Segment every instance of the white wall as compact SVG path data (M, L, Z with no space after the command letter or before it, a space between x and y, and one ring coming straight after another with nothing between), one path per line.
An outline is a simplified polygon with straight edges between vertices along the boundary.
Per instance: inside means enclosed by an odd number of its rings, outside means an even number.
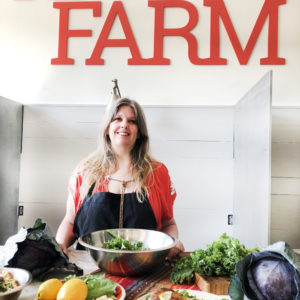
M233 113L232 107L202 107L148 106L144 108L147 119L153 154L155 158L165 163L168 168L178 194L174 207L174 213L180 232L180 236L188 252L200 247L204 247L223 233L232 234L232 229L227 224L227 215L232 213L233 183L232 131ZM19 218L19 226L31 227L36 218L40 217L49 224L50 228L55 232L64 215L67 196L67 186L69 177L78 162L94 150L97 144L98 127L104 110L104 106L70 106L37 105L33 106L25 106L24 119L23 150L21 160L20 195L20 205L24 205L24 215Z
M55 66L50 64L51 58L57 57L59 10L52 7L54 1L34 0L35 1L0 0L0 95L24 103L95 104L106 103L111 89L111 79L118 77L122 93L138 100L143 104L160 104L175 105L180 104L203 105L234 105L247 91L249 87L254 85L268 70L273 69L274 75L273 105L300 105L300 55L300 19L298 15L300 8L300 0L289 0L279 8L279 41L278 52L280 56L286 58L286 65L278 66L259 66L259 58L267 56L267 23L265 24L248 64L243 67L239 64L223 25L221 25L221 55L229 60L227 66L197 66L190 63L187 57L187 43L180 37L165 37L165 56L171 58L171 66L127 66L127 60L131 55L127 48L105 49L103 56L106 61L104 66L86 66L83 61L90 56L110 8L112 0L102 1L102 17L92 17L92 10L73 10L70 16L70 29L92 29L93 37L71 38L69 42L69 56L75 58L75 64L71 66ZM149 7L147 0L123 0L124 5L143 58L152 57L154 9ZM241 43L245 47L264 0L224 0ZM198 38L199 56L204 58L209 56L210 8L203 6L203 1L189 0L198 9L199 21L192 33ZM180 27L187 23L187 13L179 9L170 9L166 14L166 27ZM124 37L118 23L112 29L113 37Z
M153 107L146 107L153 152L156 157L166 163L176 187L178 194L174 209L175 216L180 229L180 235L189 250L205 246L223 232L232 233L232 228L226 224L226 215L232 213L232 179L233 163L232 146L233 108L199 107L195 109L187 107L175 118L177 107L161 107L157 110ZM19 218L19 226L31 227L36 217L42 217L55 232L64 214L68 179L78 161L94 149L97 143L96 138L103 108L99 106L25 106L23 150L21 162L20 205L24 205L24 216ZM272 186L270 243L280 240L288 242L293 248L300 248L299 229L300 167L300 123L300 108L280 108L272 109ZM199 126L190 126L191 122L196 122ZM174 113L165 115L166 109ZM185 123L185 115L190 116Z

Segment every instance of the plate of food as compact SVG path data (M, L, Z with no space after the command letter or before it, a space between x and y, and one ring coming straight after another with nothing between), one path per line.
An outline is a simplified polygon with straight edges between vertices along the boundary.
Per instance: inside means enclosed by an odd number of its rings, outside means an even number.
M7 299L14 300L18 298L24 288L30 283L32 278L31 273L24 269L18 268L0 268L0 300L5 300Z
M230 300L230 297L227 295L217 295L197 290L181 289L177 290L163 288L157 291L144 295L137 299L140 300L174 300L172 299L181 300Z
M45 281L39 286L38 291L36 295L36 300L52 299L67 299L88 300L124 300L126 293L124 288L119 284L105 277L103 274L99 275L93 275L91 274L89 275L77 277L73 275L65 277L65 280L61 281L59 279L53 278Z

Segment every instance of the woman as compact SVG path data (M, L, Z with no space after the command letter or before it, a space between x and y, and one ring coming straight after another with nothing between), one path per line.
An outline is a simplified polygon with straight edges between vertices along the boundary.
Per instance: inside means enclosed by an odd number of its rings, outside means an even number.
M138 228L158 230L178 238L178 230L173 215L173 203L177 194L171 184L167 168L161 163L154 160L149 153L149 138L143 110L137 102L126 98L122 98L114 102L106 112L101 137L101 146L84 161L79 164L69 182L69 196L67 202L66 214L57 231L56 239L63 251L67 254L67 248L79 237L91 232L111 228ZM169 257L174 256L185 249L180 241L171 251Z

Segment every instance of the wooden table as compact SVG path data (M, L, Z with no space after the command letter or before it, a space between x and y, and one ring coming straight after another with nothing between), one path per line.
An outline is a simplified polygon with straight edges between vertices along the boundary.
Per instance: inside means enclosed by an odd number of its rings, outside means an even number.
M140 296L156 289L163 286L175 289L188 289L199 290L196 285L177 285L173 284L170 280L170 271L162 269L162 270L148 276L142 280L132 278L128 278L113 276L109 275L108 278L112 279L123 286L126 290L126 300L135 300ZM83 269L85 275L99 270L97 266L89 255L86 251L72 250L69 253L69 257L71 262L76 263L76 265ZM24 289L18 300L35 300L35 295L41 282L34 280L31 284ZM296 253L300 253L300 249L295 249Z
M126 291L126 300L132 300L136 299L142 295L147 293L160 287L166 287L176 289L188 289L199 290L196 284L190 285L183 285L173 284L170 280L171 267L166 266L159 269L152 273L139 278L134 278L115 276L109 275L105 276L118 283L124 287ZM90 256L87 251L71 250L69 253L69 257L70 261L74 263L78 266L83 269L84 275L92 273L96 274L101 272ZM24 289L19 299L20 300L34 300L39 286L41 283L40 281L34 280L31 284Z
M83 269L84 273L84 275L93 272L98 269L97 265L94 262L90 256L86 251L71 250L69 253L69 258L72 263L76 263L76 265ZM33 279L32 283L23 290L18 300L34 300L39 286L42 282Z

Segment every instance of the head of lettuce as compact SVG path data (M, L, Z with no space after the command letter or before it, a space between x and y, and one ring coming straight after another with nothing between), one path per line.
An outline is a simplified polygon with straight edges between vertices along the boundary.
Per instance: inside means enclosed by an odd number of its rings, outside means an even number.
M230 297L234 300L254 299L263 300L300 300L300 278L299 274L300 266L300 255L294 252L286 242L277 242L259 252L253 252L237 263L236 268L236 276L232 279L228 290Z

